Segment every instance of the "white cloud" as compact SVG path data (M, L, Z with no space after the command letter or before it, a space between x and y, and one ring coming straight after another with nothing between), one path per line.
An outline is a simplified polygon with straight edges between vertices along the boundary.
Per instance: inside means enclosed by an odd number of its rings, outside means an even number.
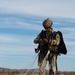
M0 54L25 54L26 51L27 53L30 52L34 51L35 45L33 43L33 39L32 41L33 37L26 36L22 35L23 36L18 35L4 34L0 34ZM30 40L30 38L31 38L31 39Z
M61 30L66 31L69 33L73 34L71 35L75 34L74 31L75 33L75 28L71 26L72 27L61 28Z
M18 22L16 23L18 24L14 23L17 25L14 25L10 22L5 22L0 24L3 24L1 25L0 26L0 28L15 28L20 29L18 28L22 29L26 29L35 30L41 30L43 28L42 25L38 26L40 25L36 25L32 24L34 25L28 23Z
M0 18L1 22L0 22L0 28L17 28L17 29L30 29L30 30L41 30L43 27L42 27L42 24L40 20L37 20L36 18L32 18L32 19L29 18L26 18L27 17L23 18L24 17L16 16L15 17L13 15L8 17L8 16L2 17ZM41 25L38 25L38 24L41 24ZM34 19L32 20L32 19ZM29 16L28 16L29 17ZM29 20L30 19L30 20ZM35 25L36 24L36 25Z
M19 40L13 36L9 35L4 34L6 35L0 34L0 43L5 43L14 42L18 42Z
M6 0L8 1L4 0L2 1L0 1L0 6L1 12L5 12L18 13L26 14L27 13L28 14L41 16L45 16L60 17L66 17L75 18L74 13L75 13L74 6L75 8L75 3L74 5L75 1L73 0L62 0L64 1L56 0L58 1L52 0L53 1L49 0L43 0L39 1L41 0L34 1L36 0L30 0L32 1L28 0L23 1L25 0L19 1L21 0L17 1L19 0L12 0L14 1Z
M31 42L32 44L33 40L30 40L33 39L34 37L31 36L26 36L26 35L17 35L17 34L0 34L0 43L8 43L8 44L11 44L14 43L14 44L25 44L25 43L30 43ZM31 39L30 38L31 38Z
M29 23L18 22L18 27L21 28L29 29L34 30L41 30L42 29L42 25L38 26L40 25L29 24Z
M29 53L35 51L32 49L34 49L31 45L30 47L28 46L18 46L14 45L16 46L0 46L0 54L24 54L28 53L29 51ZM25 53L25 52L26 52L27 53Z

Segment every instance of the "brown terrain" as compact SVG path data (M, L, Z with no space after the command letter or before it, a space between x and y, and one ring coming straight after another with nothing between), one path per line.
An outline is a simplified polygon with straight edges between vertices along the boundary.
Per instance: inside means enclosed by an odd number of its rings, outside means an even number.
M12 69L4 68L0 68L0 75L38 75L39 73L39 69L29 69L31 70L25 69ZM75 75L75 72L66 72L68 71L63 72L59 71L58 74L59 75ZM48 70L46 70L46 75L48 75Z
M34 73L28 73L26 74L26 73L14 72L0 72L0 75L37 75L39 74L37 73L32 74ZM59 73L61 74L57 74L60 75L75 75L75 73ZM48 75L47 73L46 75Z

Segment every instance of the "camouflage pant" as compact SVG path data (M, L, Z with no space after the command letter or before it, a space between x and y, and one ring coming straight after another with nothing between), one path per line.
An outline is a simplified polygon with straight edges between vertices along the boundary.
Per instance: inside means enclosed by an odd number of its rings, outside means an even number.
M39 75L45 75L45 68L48 60L49 64L49 75L53 74L51 75L55 74L55 70L54 69L56 61L56 59L57 55L55 54L50 54L48 59L47 59L43 61L43 60L45 56L43 54L39 54L38 63L39 68L40 72Z

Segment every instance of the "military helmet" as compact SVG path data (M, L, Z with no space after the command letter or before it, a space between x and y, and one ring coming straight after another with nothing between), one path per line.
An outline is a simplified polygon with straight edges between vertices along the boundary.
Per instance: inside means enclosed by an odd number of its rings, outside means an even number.
M43 26L45 28L47 28L52 26L53 23L48 17L45 21L44 19Z

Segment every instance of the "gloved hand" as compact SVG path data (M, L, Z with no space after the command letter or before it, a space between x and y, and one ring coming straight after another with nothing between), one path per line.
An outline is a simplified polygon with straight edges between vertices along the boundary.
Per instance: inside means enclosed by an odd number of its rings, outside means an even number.
M51 43L51 45L56 45L56 43L57 45L56 40L52 40Z
M43 40L44 43L48 43L48 41L45 37Z
M40 44L42 41L42 39L40 39L39 42Z
M38 53L40 51L37 49L35 49L35 53Z

